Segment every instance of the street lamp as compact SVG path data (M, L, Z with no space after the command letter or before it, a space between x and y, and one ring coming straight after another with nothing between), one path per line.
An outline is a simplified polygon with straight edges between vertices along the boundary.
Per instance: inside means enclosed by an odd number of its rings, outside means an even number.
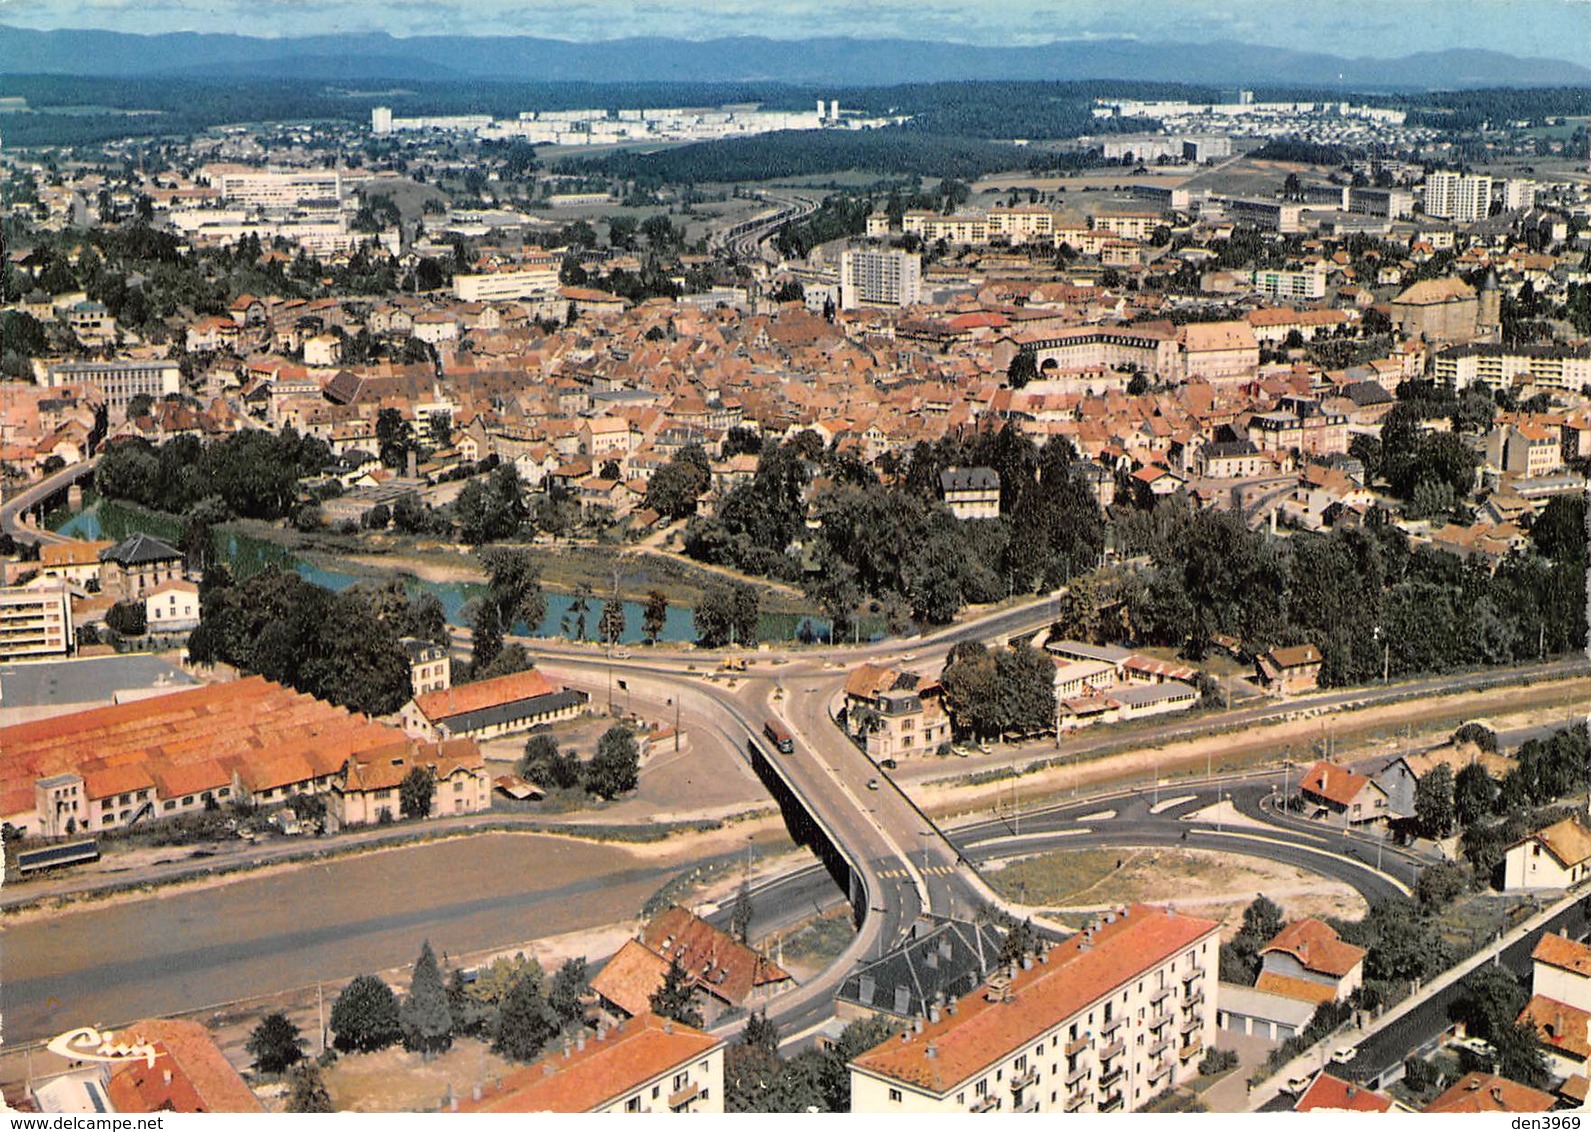
M681 736L680 733L680 707L676 699L671 697L666 700L667 705L674 707L674 749L677 754L680 749Z

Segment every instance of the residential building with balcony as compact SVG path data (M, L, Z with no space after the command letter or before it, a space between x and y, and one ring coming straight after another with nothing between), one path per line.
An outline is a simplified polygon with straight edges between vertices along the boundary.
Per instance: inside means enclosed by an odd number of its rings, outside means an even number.
M71 592L64 580L41 575L25 585L0 589L0 659L65 656L75 650L76 640L71 608Z
M1137 905L1108 914L1060 945L1046 947L990 977L975 994L931 1006L927 1017L850 1062L853 1113L1039 1112L1112 1112L1138 1109L1157 1094L1197 1076L1197 1062L1215 1033L1219 924L1158 907Z
M603 1113L724 1112L723 1057L726 1044L705 1032L647 1013L610 1028L600 1025L593 1039L582 1035L527 1066L504 1075L491 1086L477 1087L470 1098L453 1103L452 1111L474 1113Z

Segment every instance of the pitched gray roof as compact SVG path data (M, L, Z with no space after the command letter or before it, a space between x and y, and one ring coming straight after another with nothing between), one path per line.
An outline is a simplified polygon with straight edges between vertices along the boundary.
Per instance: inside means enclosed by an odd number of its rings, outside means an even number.
M104 562L114 562L125 566L136 565L182 558L182 553L159 539L142 532L137 532L118 544L101 552L100 559Z

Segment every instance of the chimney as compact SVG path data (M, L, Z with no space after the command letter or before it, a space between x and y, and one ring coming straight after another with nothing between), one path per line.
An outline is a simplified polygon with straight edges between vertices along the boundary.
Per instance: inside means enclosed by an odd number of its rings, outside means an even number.
M1491 1090L1492 1099L1499 1105L1503 1105L1503 1089L1498 1085L1494 1085Z
M596 1039L600 1042L605 1041L607 1036L607 1027L605 1022L599 1022L596 1031Z
M572 1048L572 1044L567 1037L563 1040L562 1049L564 1059L568 1059L571 1055Z
M1023 971L1031 970L1033 963L1033 954L1029 951L1024 951L1021 962Z
M663 1032L667 1035L672 1035L673 1031L673 1021L670 1019L665 1019L663 1023Z
M448 1103L449 1111L455 1113L458 1111L458 1098L450 1093Z
M584 1051L586 1044L586 1037L583 1031L576 1037L576 1049L579 1051Z
M923 1026L922 1018L918 1015L914 1020L912 1029L914 1033L921 1034Z
M163 1072L163 1083L168 1088L172 1085L173 1079L173 1075L171 1069L165 1069Z
M472 1097L473 1101L478 1103L482 1098L482 1086L477 1082L472 1088Z
M947 1013L953 1016L957 1014L958 1008L958 998L952 994L948 1000L946 1007Z
M925 1056L930 1059L937 1058L937 1048L935 1043L931 1041L927 1045L925 1051Z
M929 1005L928 1018L929 1022L935 1024L939 1023L941 1019L941 1006L936 1002Z
M1355 1085L1349 1084L1346 1088L1346 1095L1350 1100L1357 1095L1357 1089Z

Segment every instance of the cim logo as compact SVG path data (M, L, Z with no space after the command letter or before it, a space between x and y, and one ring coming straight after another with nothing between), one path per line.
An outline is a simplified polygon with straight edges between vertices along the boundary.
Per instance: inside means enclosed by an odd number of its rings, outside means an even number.
M117 1043L115 1033L111 1031L100 1032L92 1027L81 1027L57 1036L45 1045L48 1050L68 1059L112 1063L142 1060L152 1068L159 1053L152 1043Z

